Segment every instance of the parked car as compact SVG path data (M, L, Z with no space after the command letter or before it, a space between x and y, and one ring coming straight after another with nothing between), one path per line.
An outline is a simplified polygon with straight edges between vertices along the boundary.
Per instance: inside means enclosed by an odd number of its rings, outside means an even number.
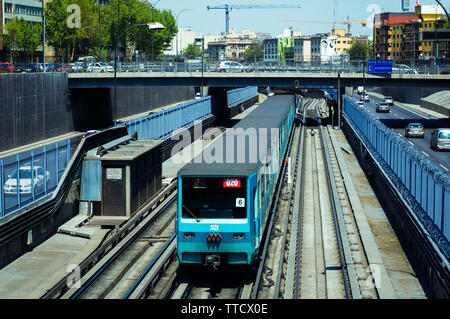
M22 166L18 169L14 170L12 174L8 176L6 181L4 185L4 193L10 195L17 194L17 181L19 181L19 193L22 194L35 194L40 191L44 190L46 183L48 184L50 180L50 174L48 171L44 173L44 169L40 166L33 166L33 174L31 174L31 165L26 165Z
M73 72L73 69L74 63L69 63L67 64L59 65L57 69L58 72L65 72L69 73Z
M395 64L397 65L393 65L392 72L394 74L418 74L418 72L414 69L413 69L406 65L402 64Z
M394 106L394 102L393 98L389 96L385 96L384 98L384 102L391 106Z
M8 62L3 62L5 63L0 63L0 73L14 73L15 71L15 66Z
M376 107L376 111L377 113L382 112L389 113L390 111L390 107L387 103L381 102L379 103L378 103Z
M435 149L436 150L450 150L450 128L441 128L434 130L431 136L431 148Z
M245 69L243 65L237 62L231 61L223 61L218 65L217 70L219 72L244 72L244 68Z
M72 68L72 72L77 73L84 71L84 63L82 62L75 62Z
M422 124L418 123L409 123L405 130L405 137L419 137L424 138L425 136L424 132L424 128Z

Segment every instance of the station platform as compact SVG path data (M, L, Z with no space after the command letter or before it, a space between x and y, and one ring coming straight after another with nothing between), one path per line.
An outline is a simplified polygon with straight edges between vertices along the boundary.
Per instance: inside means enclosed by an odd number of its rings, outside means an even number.
M54 286L72 270L71 265L78 265L85 259L98 247L109 230L96 227L95 231L90 239L63 234L56 234L35 249L19 258L7 266L0 270L0 299L38 299Z

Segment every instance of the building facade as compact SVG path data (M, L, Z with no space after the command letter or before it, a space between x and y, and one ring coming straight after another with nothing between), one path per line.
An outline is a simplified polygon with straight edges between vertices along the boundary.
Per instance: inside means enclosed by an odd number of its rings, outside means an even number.
M245 59L245 52L255 41L248 39L243 39L225 38L218 41L209 43L207 53L211 61L215 61L230 60L243 62Z
M444 21L445 13L443 9L437 5L419 5L415 7L415 12L399 13L384 13L375 15L374 22L374 50L373 54L375 58L392 60L396 63L410 64L415 65L418 61L429 59L448 56L448 51L449 43L445 31L440 30Z

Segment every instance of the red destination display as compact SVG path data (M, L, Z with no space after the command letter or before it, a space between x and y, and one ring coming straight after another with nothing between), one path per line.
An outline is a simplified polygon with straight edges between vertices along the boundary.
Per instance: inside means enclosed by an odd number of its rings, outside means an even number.
M223 188L240 188L241 186L241 182L240 178L226 178L224 179L223 180Z

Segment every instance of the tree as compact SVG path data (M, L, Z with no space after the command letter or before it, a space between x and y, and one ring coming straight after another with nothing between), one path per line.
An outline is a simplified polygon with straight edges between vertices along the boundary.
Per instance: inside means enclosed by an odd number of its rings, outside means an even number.
M246 49L244 56L244 57L247 62L251 62L259 60L263 58L264 54L264 46L262 43L256 42L255 43L250 46L250 47Z
M46 18L46 35L49 44L54 47L58 56L70 56L72 60L76 52L83 52L84 48L83 43L89 43L89 46L100 45L104 39L104 30L100 28L102 13L98 4L93 0L52 0L47 3L44 10ZM79 9L80 27L74 26L69 22L73 19L77 19L73 16L77 13L68 11L69 5L76 5Z
M353 60L362 60L366 59L369 55L369 46L367 45L362 44L358 42L354 41L351 48L346 50L349 55L350 55L350 59Z
M136 0L120 0L120 14L119 29L121 34L130 28L120 39L120 44L126 44L127 47L134 49L130 51L138 50L148 57L152 56L158 56L166 47L170 45L171 41L177 32L177 28L175 24L175 19L170 11L166 10L161 11L157 9L152 8L150 4ZM109 4L103 7L105 19L104 27L107 31L107 37L106 42L111 51L115 50L117 35L117 10L118 0L111 0ZM153 22L159 22L164 26L164 30L150 30L144 26L129 28L136 25L152 23Z
M25 20L21 17L20 19L16 17L16 18L7 22L4 27L6 34L4 35L5 43L9 47L12 54L16 59L20 53L20 51L24 53L32 59L37 49L41 43L39 37L42 32L42 26L39 24L34 24Z
M193 43L188 45L188 46L186 49L182 51L182 55L189 59L193 59L202 55L202 50L197 46L195 42Z

